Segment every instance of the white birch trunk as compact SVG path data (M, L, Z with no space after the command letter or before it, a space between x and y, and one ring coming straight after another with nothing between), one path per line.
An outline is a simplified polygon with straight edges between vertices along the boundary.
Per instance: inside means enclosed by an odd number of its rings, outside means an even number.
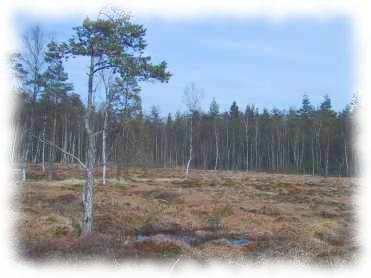
M192 119L191 117L190 132L190 143L189 158L186 169L186 176L188 177L190 166L192 158L192 147L193 143L192 142Z

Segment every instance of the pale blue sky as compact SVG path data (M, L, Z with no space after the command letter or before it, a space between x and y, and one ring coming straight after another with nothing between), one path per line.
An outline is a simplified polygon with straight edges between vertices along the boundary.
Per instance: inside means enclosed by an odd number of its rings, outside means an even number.
M303 94L309 94L314 105L319 105L326 93L331 97L335 110L341 109L350 102L354 92L354 71L352 47L353 41L350 22L345 18L340 17L322 18L292 18L279 23L273 23L267 19L261 18L236 19L225 17L212 17L174 21L133 16L133 21L144 25L147 29L148 54L152 56L154 62L167 61L170 70L173 75L169 83L143 83L141 92L144 110L148 112L150 105L159 105L163 115L184 109L182 98L184 87L193 81L203 91L202 108L206 111L214 96L222 110L228 109L233 101L237 102L242 111L247 104L254 104L259 107L287 109L292 106L299 108ZM73 34L72 27L80 24L84 16L54 20L40 20L18 15L16 27L19 34L31 24L38 21L45 32L53 32L58 40L65 40ZM86 98L87 80L86 74L87 65L83 60L68 62L65 66L76 92ZM97 96L98 101L103 99Z

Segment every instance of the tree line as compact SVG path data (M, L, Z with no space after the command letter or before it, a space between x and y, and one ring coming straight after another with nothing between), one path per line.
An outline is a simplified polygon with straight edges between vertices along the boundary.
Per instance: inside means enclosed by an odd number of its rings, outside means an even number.
M261 111L253 105L247 105L242 111L236 102L232 103L229 111L221 111L217 102L213 99L207 113L198 108L172 114L162 118L159 106L153 106L148 113L143 113L139 92L128 92L123 104L106 110L106 103L93 108L94 129L101 133L96 134L96 144L94 152L96 166L103 166L107 163L123 168L130 166L171 168L180 167L198 169L256 171L265 171L330 176L350 176L354 174L355 157L352 142L353 131L352 120L355 112L354 105L348 105L340 112L333 111L330 98L326 96L318 108L312 105L308 96L304 96L300 109L291 108L287 111L276 109L271 110L265 109ZM34 122L32 131L36 137L49 141L77 157L82 161L86 161L87 136L83 124L86 107L77 94L64 92L52 95L43 93L35 102L25 93L22 98L20 121L23 131L32 125L31 118ZM75 162L73 157L59 151L54 147L34 138L31 143L24 139L19 160L46 165L48 161L68 164ZM114 83L109 90L116 90ZM191 148L192 158L189 162Z
M333 110L330 98L326 96L319 107L313 107L308 96L304 96L301 107L287 111L277 109L261 111L253 105L240 108L236 102L232 103L229 111L221 111L217 102L213 99L207 112L200 109L200 91L193 83L184 89L184 99L187 109L162 118L158 106L153 106L148 114L143 112L140 94L140 83L151 80L166 82L172 77L165 61L155 64L151 62L151 57L143 54L147 44L145 40L146 29L141 25L132 23L128 15L118 10L101 11L96 21L86 18L81 25L73 28L74 34L69 40L60 42L48 37L39 26L33 26L23 35L23 49L12 56L11 63L16 79L16 92L19 102L14 124L17 128L14 160L41 164L44 172L55 163L78 164L85 169L86 182L83 189L83 235L92 232L94 182L94 169L102 166L102 182L106 185L106 170L109 163L119 170L129 166L154 167L184 167L186 175L193 169L272 171L303 174L351 176L355 171L352 118L355 112L355 104L350 104L338 113ZM82 74L88 77L87 103L83 102L80 95L69 80L64 64L75 58L87 64L87 72ZM94 103L94 97L99 91L103 92L104 102Z

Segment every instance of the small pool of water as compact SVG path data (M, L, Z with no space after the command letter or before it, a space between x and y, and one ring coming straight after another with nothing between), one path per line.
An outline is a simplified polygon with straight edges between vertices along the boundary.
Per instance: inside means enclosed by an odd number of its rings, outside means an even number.
M153 240L157 240L162 241L171 240L180 241L190 246L204 243L210 241L223 239L228 241L232 245L237 247L245 245L250 243L251 241L246 238L245 235L233 235L229 236L227 235L223 235L219 237L213 236L205 237L201 237L194 234L173 234L161 233L151 234L147 235L142 233L138 233L136 237L137 242L138 241Z
M226 239L234 246L240 246L245 245L250 243L251 241L245 238L241 238L243 237L236 239Z
M185 235L165 234L161 233L150 235L146 235L139 233L136 238L139 241L149 240L153 240L156 239L161 241L161 240L165 241L166 240L176 240L181 241L189 245L191 245L197 240L196 237L194 237L190 235Z

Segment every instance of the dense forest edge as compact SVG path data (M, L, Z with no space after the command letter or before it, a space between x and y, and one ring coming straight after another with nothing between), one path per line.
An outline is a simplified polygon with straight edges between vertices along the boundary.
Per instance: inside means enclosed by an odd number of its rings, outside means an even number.
M140 103L135 104L130 111L111 110L108 117L107 146L107 161L113 165L151 167L186 167L189 159L191 123L193 147L192 168L199 169L257 171L275 171L287 173L333 176L350 176L354 174L354 151L352 145L352 117L354 113L350 105L338 113L332 110L330 98L326 98L318 110L310 104L309 98L305 95L301 109L291 109L287 112L277 109L270 111L265 109L261 112L252 105L248 105L243 113L234 101L229 111L220 112L216 101L212 102L208 113L196 110L191 113L178 112L174 115L169 113L168 118L161 118L158 107L154 106L148 114L143 113ZM42 91L42 95L33 102L29 95L23 94L21 100L19 121L21 131L29 128L32 117L35 123L32 133L37 137L49 141L84 161L86 152L86 135L84 131L83 120L86 109L78 94L67 92L53 96ZM32 142L22 142L18 160L42 164L51 162L69 164L74 163L74 158L33 137ZM107 120L104 109L98 109L93 112L95 130L102 130ZM102 166L102 136L97 136L95 156L98 164Z

